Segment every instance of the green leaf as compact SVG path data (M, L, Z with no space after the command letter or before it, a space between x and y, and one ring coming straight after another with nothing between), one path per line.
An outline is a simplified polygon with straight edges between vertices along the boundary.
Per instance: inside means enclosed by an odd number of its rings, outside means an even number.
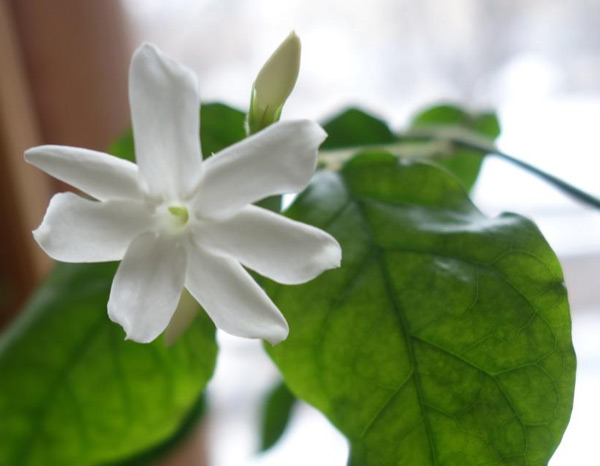
M182 447L185 441L198 432L200 420L205 413L206 405L205 396L201 396L199 400L181 423L177 431L170 437L164 441L145 450L137 453L132 456L103 464L100 466L144 466L157 464L164 459L166 462L169 455L178 448Z
M381 144L395 143L398 139L389 128L385 122L357 108L349 108L326 122L323 126L328 135L321 147L324 150L336 149Z
M131 128L123 133L120 137L109 146L108 153L118 157L136 163L135 152L133 134Z
M201 139L202 151L205 158L210 156L233 144L242 140L246 137L245 128L245 113L220 103L211 103L209 104L203 104L201 108Z
M460 128L471 131L476 135L485 137L492 142L500 135L500 128L498 120L495 114L491 112L475 113L469 113L458 107L451 105L437 105L418 113L413 119L411 128ZM445 155L434 159L435 163L439 164L457 176L467 190L471 190L478 177L483 160L482 154L474 151L461 148L455 148L451 156Z
M321 227L337 238L343 249L342 267L304 285L289 287L268 283L266 289L287 318L291 332L287 341L268 349L293 393L320 409L350 440L353 455L349 464L367 466L425 466L546 465L560 441L571 412L574 386L575 361L571 338L569 309L560 264L533 222L512 213L488 219L474 207L456 179L430 164L400 164L393 156L381 153L364 154L350 161L340 173L322 172L289 210L289 217Z
M123 330L108 319L106 308L110 287L116 268L114 262L109 264L59 265L29 303L23 313L0 339L0 372L2 376L0 387L0 464L10 466L90 466L126 459L152 448L176 435L198 404L202 392L214 368L216 356L215 328L203 312L182 338L171 347L166 347L161 339L147 345L125 341Z
M235 143L244 139L246 135L244 127L245 121L245 113L220 103L209 103L201 105L200 116L200 133L203 156L206 158ZM131 130L128 130L110 146L109 153L124 159L135 162L135 153L133 135Z
M268 393L262 414L261 439L261 443L260 452L265 451L272 447L282 436L289 423L293 408L298 400L295 397L289 390L285 383L280 382Z

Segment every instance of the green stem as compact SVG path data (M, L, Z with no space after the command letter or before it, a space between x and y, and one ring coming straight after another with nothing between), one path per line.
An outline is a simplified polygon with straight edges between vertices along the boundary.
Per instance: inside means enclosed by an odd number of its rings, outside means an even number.
M454 143L463 147L472 149L479 152L483 156L488 153L497 157L505 160L539 177L571 197L583 203L591 206L600 209L600 199L555 176L499 150L495 149L492 151L485 150L476 144L471 143L464 141L451 141Z
M353 155L362 150L374 149L387 150L401 157L414 158L427 158L452 154L452 146L458 146L475 151L481 156L492 155L507 161L537 176L569 196L587 205L600 209L600 199L555 176L499 150L487 139L456 128L449 128L445 130L414 130L404 135L405 139L412 142L402 142L386 145L376 145L321 152L320 162L329 168L337 168ZM420 145L415 145L415 141L422 141Z

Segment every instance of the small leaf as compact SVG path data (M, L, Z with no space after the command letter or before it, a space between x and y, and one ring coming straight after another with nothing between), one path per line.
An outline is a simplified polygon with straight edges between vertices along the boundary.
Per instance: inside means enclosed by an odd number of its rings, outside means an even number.
M469 113L459 107L451 105L437 105L421 112L414 117L411 126L415 128L435 128L454 127L469 130L478 135L493 141L500 135L500 128L498 120L495 114L491 112L477 113ZM441 157L435 157L434 162L446 168L458 178L467 190L471 190L478 177L483 160L482 154L462 148L456 148L452 155L445 154Z
M444 105L437 105L424 110L419 113L413 118L412 127L437 126L455 126L473 130L475 132L492 140L496 139L501 132L498 120L495 114L491 112L475 113L469 113L459 107L446 104Z
M297 400L284 383L280 382L267 394L266 401L264 406L262 415L261 438L261 444L260 451L263 452L269 449L280 439L289 423L293 408L296 404Z
M108 319L106 308L109 291L116 268L114 263L109 264L59 265L29 303L23 313L0 339L0 420L0 465L13 466L91 466L127 458L145 451L174 436L197 404L204 388L213 371L216 357L215 327L203 312L185 335L169 349L160 339L147 346L124 340L124 331Z
M559 443L570 416L573 400L575 361L571 339L569 310L561 269L557 259L533 223L512 213L492 219L485 217L472 204L455 178L429 164L400 164L394 157L381 152L361 155L347 164L341 173L322 172L289 210L289 217L325 229L339 240L343 252L342 267L304 285L287 287L268 282L266 289L287 318L291 330L288 340L268 350L293 393L320 409L350 440L353 466L518 466L545 466Z
M322 149L326 150L378 144L387 144L396 142L398 139L389 128L385 122L357 108L349 108L333 118L326 122L323 126L328 135L328 137L322 145Z

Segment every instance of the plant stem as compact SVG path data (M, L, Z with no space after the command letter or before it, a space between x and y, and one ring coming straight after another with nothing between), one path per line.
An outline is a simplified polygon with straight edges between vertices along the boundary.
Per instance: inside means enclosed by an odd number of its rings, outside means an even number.
M497 149L490 151L482 148L475 144L464 141L451 141L457 145L477 151L483 156L488 153L497 157L505 160L539 177L571 197L587 205L600 209L600 199L553 175Z
M375 145L328 151L322 151L320 155L320 162L329 168L336 169L353 155L362 150L386 150L398 156L417 159L424 158L443 157L452 153L452 146L457 146L472 150L482 157L489 154L502 159L542 179L567 195L583 203L600 210L600 199L553 175L517 158L499 150L492 144L490 140L459 128L440 128L435 130L413 130L403 135L404 139L410 141L384 145Z

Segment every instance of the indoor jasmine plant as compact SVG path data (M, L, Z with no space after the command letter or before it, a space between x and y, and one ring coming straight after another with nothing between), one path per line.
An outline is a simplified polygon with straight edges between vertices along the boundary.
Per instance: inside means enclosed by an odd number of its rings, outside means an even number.
M195 418L218 355L214 325L237 336L266 339L265 348L282 375L289 404L297 397L317 407L349 439L349 465L429 466L546 465L561 439L572 409L575 369L568 302L559 261L534 223L514 213L488 218L475 207L468 196L486 153L511 158L493 146L500 129L493 113L472 113L450 105L435 106L417 115L404 133L393 132L382 120L352 108L320 125L310 121L280 121L282 109L295 84L299 68L300 42L292 33L269 60L254 82L248 114L218 103L201 106L194 74L150 45L140 47L131 61L130 86L133 131L115 143L109 155L82 149L43 145L26 151L27 161L95 198L90 200L71 193L55 195L34 238L50 256L62 262L88 262L94 264L58 265L0 341L0 463L9 466L130 464L132 458L152 460L159 446L175 445ZM586 203L598 200L537 169L515 161ZM284 214L277 212L280 194L301 192ZM243 266L259 273L253 279Z

